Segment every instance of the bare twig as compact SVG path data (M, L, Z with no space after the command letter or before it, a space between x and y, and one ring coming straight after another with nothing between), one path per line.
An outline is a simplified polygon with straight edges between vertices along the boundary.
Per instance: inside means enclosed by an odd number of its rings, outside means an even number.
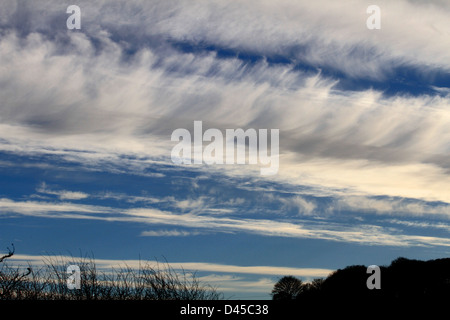
M8 258L12 256L13 256L13 255L15 251L15 249L14 244L11 244L13 249L11 251L11 248L10 250L8 246L7 250L8 248L8 254L5 255L0 258L0 262L3 262L3 260Z

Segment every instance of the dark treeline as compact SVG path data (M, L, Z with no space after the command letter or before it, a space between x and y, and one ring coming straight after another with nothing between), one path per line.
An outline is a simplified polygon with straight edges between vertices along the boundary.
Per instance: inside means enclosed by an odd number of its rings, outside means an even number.
M450 258L439 259L426 261L414 260L403 258L397 258L388 266L380 266L380 289L368 289L367 280L373 273L367 273L367 266L361 265L354 265L334 271L326 279L316 279L310 283L305 283L295 277L289 276L281 278L275 285L272 291L273 300L296 300L300 301L327 300L341 300L352 301L361 300L368 301L372 300L387 301L404 301L422 299L434 300L450 298Z

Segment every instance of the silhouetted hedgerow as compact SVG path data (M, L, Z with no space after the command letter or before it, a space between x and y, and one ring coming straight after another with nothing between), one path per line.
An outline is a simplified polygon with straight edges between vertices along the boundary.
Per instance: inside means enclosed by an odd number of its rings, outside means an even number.
M40 267L29 265L25 268L16 266L10 266L5 260L14 254L14 250L9 250L9 253L3 256L0 261L0 300L217 300L222 298L222 294L218 293L216 289L202 282L197 278L195 273L189 273L183 270L179 272L175 270L166 262L153 265L143 261L137 269L126 266L106 272L98 270L92 257L86 256L68 261L59 256L47 257L44 261L44 265ZM67 266L72 264L80 267L81 273L81 289L69 289L67 285Z

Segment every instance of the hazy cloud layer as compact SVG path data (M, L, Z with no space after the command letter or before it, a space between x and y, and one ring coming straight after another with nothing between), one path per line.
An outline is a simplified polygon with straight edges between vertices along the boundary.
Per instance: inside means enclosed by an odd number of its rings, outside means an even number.
M15 201L3 198L0 202L0 208L4 215L16 214L35 217L63 219L84 219L102 221L131 222L143 224L175 226L218 233L225 232L235 232L275 237L282 237L306 239L319 239L367 245L402 246L450 246L450 239L441 237L405 234L398 230L377 225L363 224L356 225L319 221L311 221L296 219L289 220L242 218L233 218L203 214L196 214L195 210L187 213L175 213L152 208L141 208L123 209L71 203L54 203L35 201ZM145 231L142 235L171 236L188 235L190 233Z

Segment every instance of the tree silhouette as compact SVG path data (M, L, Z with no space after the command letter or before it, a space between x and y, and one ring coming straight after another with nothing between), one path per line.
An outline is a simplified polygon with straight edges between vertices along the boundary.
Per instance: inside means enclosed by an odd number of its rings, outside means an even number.
M317 278L312 281L312 282L308 283L304 283L302 286L303 288L301 292L296 298L299 299L304 299L309 298L307 299L315 298L321 294L322 287L324 282L324 278Z
M299 279L292 276L284 276L275 284L272 293L273 300L291 300L296 298L303 290L303 282Z

